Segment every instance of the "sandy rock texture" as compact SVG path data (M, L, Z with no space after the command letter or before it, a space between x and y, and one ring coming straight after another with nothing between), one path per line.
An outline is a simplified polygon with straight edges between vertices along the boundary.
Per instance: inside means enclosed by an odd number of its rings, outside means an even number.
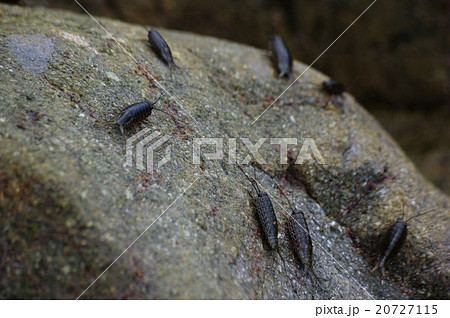
M423 178L396 144L349 93L332 98L320 91L320 83L328 77L311 68L254 123L257 118L292 81L277 78L265 51L223 40L167 30L159 30L170 46L179 69L169 70L148 47L144 27L106 19L98 19L110 36L90 17L65 12L0 5L2 28L0 39L0 298L45 298L222 299L372 299L448 298L449 199ZM247 190L252 190L249 182L233 162L233 143L236 142L236 156L240 162L250 153L243 138L255 144L259 138L266 138L259 151L264 162L244 166L245 171L256 178L272 199L279 225L279 253L269 250L261 231ZM409 222L409 234L405 245L388 269L390 275L383 281L379 273L369 273L376 260L377 241L384 228L402 216L403 205L406 219L429 208L435 211ZM304 211L314 244L314 268L318 278L305 276L293 253L287 230L290 210L277 185L293 200L292 204ZM171 160L153 171L139 170L135 164L127 165L126 140L146 128L169 139L153 153L157 162L170 151ZM124 106L145 100L153 101L160 97L157 106L172 116L155 111L147 121L121 134L117 126L108 125ZM198 138L223 138L225 160L212 160L203 155L199 164L193 164L193 146ZM295 161L307 137L313 139L326 163L322 166L312 159L297 165ZM297 138L297 144L289 145L287 163L280 162L280 147L270 143L270 138ZM306 65L295 61L292 80L305 70ZM204 153L213 150L204 145Z

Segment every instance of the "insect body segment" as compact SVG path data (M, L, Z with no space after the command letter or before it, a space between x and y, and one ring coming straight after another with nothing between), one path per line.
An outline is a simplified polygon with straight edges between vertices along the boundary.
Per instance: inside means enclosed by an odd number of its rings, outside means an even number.
M276 249L278 245L278 226L277 221L272 204L266 192L258 192L256 199L254 197L257 214L260 221L266 238L268 242L271 249Z
M255 190L256 190L257 196L255 197L250 194L253 198L258 218L264 233L264 235L271 249L277 249L278 245L278 224L271 201L267 193L260 190L257 183L255 179L249 178L242 168L238 165L239 169L243 172L246 177L251 183Z
M407 226L407 222L415 218L435 210L433 209L422 213L419 213L405 221L403 219L398 219L394 224L390 226L383 236L381 241L380 248L380 253L379 260L375 266L371 271L372 273L380 267L383 277L385 277L385 265L395 257L403 245L406 240L408 231Z
M288 227L289 231L294 247L295 253L297 257L302 264L304 268L305 274L310 268L312 271L312 265L313 247L311 238L306 220L304 215L302 211L298 210L294 210L291 215L289 220Z
M382 240L380 245L381 257L379 261L376 265L372 270L372 272L380 267L383 277L385 277L385 265L387 261L392 259L398 252L404 243L406 239L407 235L407 223L404 221L399 219L396 223L391 226L386 232Z
M303 211L294 208L280 187L281 194L285 197L289 204L291 208L292 212L288 220L288 228L289 232L294 248L295 255L302 264L304 268L305 273L307 273L309 268L313 274L317 277L312 267L313 248L312 241L307 223Z
M328 94L331 95L339 95L343 93L345 89L343 85L340 83L334 80L328 80L323 82L322 83L322 90Z
M159 57L169 68L176 67L178 66L174 63L171 51L167 43L163 38L156 30L153 29L148 31L148 39L150 46L152 49Z
M158 109L154 107L157 101L154 103L147 101L137 103L129 106L121 112L118 116L115 121L109 122L109 124L115 124L119 125L122 134L124 134L124 129L145 119L150 116L153 110L161 111L172 117L170 114L162 110Z
M273 34L271 42L271 48L273 56L273 61L279 73L278 77L289 77L291 72L292 66L292 58L283 40L279 35Z

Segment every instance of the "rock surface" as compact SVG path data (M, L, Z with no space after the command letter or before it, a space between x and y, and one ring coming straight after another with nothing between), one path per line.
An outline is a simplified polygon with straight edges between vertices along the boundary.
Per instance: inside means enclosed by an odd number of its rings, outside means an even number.
M251 124L291 82L277 78L269 60L263 51L226 41L160 29L170 46L179 70L169 70L145 44L146 31L141 27L107 19L98 19L120 46L90 17L49 10L0 5L2 32L0 40L0 225L0 298L84 298L217 299L367 299L448 298L449 199L423 178L394 142L349 94L331 98L320 92L319 87L325 76L310 68L255 124ZM236 138L237 157L242 160L250 153L241 138L249 138L253 144L260 138L283 138L298 138L299 144L290 146L289 159L294 160L306 138L313 138L325 161L323 166L309 160L301 165L280 163L280 148L266 140L259 152L267 163L255 165L256 178L272 197L279 223L279 254L266 248L247 190L251 190L249 182L230 160L230 138ZM314 269L319 278L305 276L294 256L286 230L288 206L275 185L280 183L286 193L294 192L293 204L304 210L314 243ZM384 227L401 217L403 201L406 219L423 210L437 209L410 222L408 239L398 258L390 265L388 278L383 282L379 274L369 272L375 261L377 237ZM126 140L143 127L171 137L164 146L155 150L158 160L171 148L171 161L154 171L144 172L126 164ZM148 121L122 135L117 127L105 124L116 117L120 107L144 100L155 100L159 96L163 97L158 106L173 115L154 112ZM224 137L225 161L202 159L199 165L193 163L193 142L198 137ZM307 66L295 61L294 76L301 74ZM253 175L253 167L244 167L248 174Z
M426 103L426 111L437 110L449 103L448 84L450 80L448 28L448 1L399 0L395 1L377 1L338 42L327 55L316 63L315 67L333 76L351 89L353 94L366 102L383 105L389 105L388 109L400 109L413 106L419 108ZM312 61L365 9L370 5L372 1L305 0L301 1L289 0L242 0L238 2L223 0L208 2L201 0L170 0L158 1L136 0L85 1L84 5L90 13L133 23L155 25L228 39L262 48L267 48L267 35L260 28L270 29L271 24L284 35L294 57L306 61ZM71 0L27 0L20 2L29 5L44 5L55 8L63 8L77 12L83 12L76 2Z

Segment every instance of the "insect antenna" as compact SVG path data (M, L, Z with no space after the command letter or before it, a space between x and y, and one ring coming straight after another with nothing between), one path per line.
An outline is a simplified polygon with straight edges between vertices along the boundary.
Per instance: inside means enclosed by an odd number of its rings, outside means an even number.
M404 206L405 204L403 198L402 200L402 221L404 219L404 215L405 211Z
M418 215L416 215L411 217L407 220L405 221L406 223L411 220L420 216L422 216L437 209L438 208L434 208L429 210L416 214Z
M275 29L274 25L270 23L270 25L271 31L268 31L267 28L266 28L260 24L258 24L258 27L270 38L276 33L275 30Z
M150 32L151 30L151 28L149 28L144 25L141 26L147 31L145 32Z
M280 186L278 186L279 189L284 198L286 199L292 211L294 212L295 210L289 199L287 197L284 192ZM293 190L291 193L293 199Z
M110 120L105 122L105 124L109 125L113 125L117 124L117 119L113 120Z
M153 108L153 109L164 113L168 115L173 118L173 115L163 110L157 108Z
M250 182L255 189L258 193L260 192L258 187L257 186L256 180L253 179L253 180L247 175L241 166L242 165L237 164L238 168L242 171L245 176ZM256 187L255 185L256 182Z
M291 202L293 202L293 192L295 191L291 191Z
M154 105L158 103L158 102L161 98L161 96L159 96L155 102L152 102L152 105Z
M254 174L253 181L255 185L258 192L258 193L261 192L259 188L258 184L256 180L256 172L254 164L253 166Z
M161 109L154 107L153 105L157 104L158 102L161 98L161 96L159 96L157 100L155 102L151 102L152 106L152 109L155 110L162 112L168 115L172 118L173 118L175 117L171 114Z

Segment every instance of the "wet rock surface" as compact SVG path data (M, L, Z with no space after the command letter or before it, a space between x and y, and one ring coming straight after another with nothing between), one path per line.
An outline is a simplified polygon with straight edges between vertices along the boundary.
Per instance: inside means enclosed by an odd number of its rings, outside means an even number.
M0 206L1 212L0 297L5 298L76 298L83 293L82 298L295 299L371 299L448 298L448 236L449 199L424 179L394 142L349 94L331 98L320 91L320 83L328 77L310 69L263 115L257 118L291 82L278 79L264 51L226 41L179 32L159 30L171 47L175 62L181 69L168 70L145 43L146 32L142 27L106 19L99 21L121 45L113 41L90 17L62 12L1 5L0 72ZM260 138L267 138L259 151L266 163L243 168L253 175L272 198L279 225L279 254L267 248L247 191L251 189L249 182L233 163L233 141L235 137L237 158L242 160L250 153L242 138L248 138L254 144ZM407 243L389 269L388 279L383 282L379 274L368 272L374 266L378 234L401 215L404 201L406 218L428 209L436 210L410 222ZM292 204L305 211L314 246L314 269L319 279L303 275L299 262L295 259L287 231L288 204L280 195L277 184L289 195L294 192ZM155 171L146 172L126 164L126 140L143 127L170 137L164 146L154 150L158 161L170 150L171 160ZM156 112L145 122L122 135L117 127L108 125L124 106L147 99L153 101L159 97L158 107L170 113L172 117ZM193 165L193 142L198 137L224 137L225 161L202 159ZM15 48L26 45L28 37L41 38L51 50L27 50L26 56L39 59L39 72L29 68ZM323 156L325 166L308 160L300 165L293 164L306 138L312 138ZM280 148L270 143L269 138L298 138L298 144L289 146L287 165L280 163ZM292 79L306 69L305 65L295 61ZM86 289L103 272L102 276L84 293Z

